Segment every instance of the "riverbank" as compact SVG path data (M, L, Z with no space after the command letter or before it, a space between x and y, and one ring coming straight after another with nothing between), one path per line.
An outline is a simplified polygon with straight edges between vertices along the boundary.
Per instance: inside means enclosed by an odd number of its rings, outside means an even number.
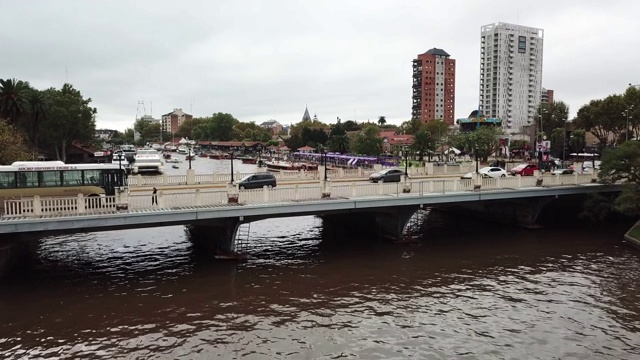
M634 224L624 236L625 240L629 242L630 244L639 249L640 249L640 220Z

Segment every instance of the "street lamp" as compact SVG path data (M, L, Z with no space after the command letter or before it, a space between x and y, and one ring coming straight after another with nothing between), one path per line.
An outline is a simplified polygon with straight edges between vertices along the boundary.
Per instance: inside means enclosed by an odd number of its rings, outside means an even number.
M404 153L405 161L405 172L404 170L405 179L408 175L408 153L406 145L403 149Z
M625 111L621 114L626 116L626 122L625 137L625 141L628 141L629 128L630 110L634 109L634 105L630 105L629 107L628 105Z
M474 153L476 169L476 174L480 173L479 172L478 155L478 150L477 145L478 144L474 143Z
M232 151L228 154L230 155L231 167L231 179L230 183L233 184L234 182L234 175L233 158L233 151Z
M189 163L189 170L193 169L192 168L192 163L191 165L192 157L192 146L190 143L188 146L188 152L187 156Z
M324 149L325 148L322 148L322 152L324 156L324 180L326 183L327 179L327 155Z

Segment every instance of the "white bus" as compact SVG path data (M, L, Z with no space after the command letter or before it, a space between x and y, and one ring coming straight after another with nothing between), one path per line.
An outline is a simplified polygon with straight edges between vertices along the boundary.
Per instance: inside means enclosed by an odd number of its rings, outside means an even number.
M116 164L66 164L61 161L24 161L0 166L0 201L3 205L5 200L37 196L43 197L71 197L80 194L91 197L115 195L117 189L127 186L126 172Z

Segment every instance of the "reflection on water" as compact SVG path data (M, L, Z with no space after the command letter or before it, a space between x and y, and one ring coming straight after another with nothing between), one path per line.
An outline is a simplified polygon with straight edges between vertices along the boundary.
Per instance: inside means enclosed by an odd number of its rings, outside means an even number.
M73 235L45 238L28 269L0 282L0 353L5 358L243 358L254 359L277 358L354 358L377 359L400 358L633 358L640 355L637 345L640 328L640 255L619 243L625 226L549 228L535 231L475 223L464 226L433 214L418 242L404 246L373 239L366 242L338 238L329 246L320 242L322 221L313 217L266 220L252 224L247 263L220 262L191 246L183 227L173 227Z

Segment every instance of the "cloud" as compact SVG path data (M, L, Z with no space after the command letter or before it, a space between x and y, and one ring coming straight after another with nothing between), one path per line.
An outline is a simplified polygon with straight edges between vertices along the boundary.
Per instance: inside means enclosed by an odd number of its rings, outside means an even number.
M411 59L433 47L444 48L457 61L456 116L463 117L478 105L480 26L502 21L545 29L543 86L555 90L556 99L568 102L573 114L589 100L623 92L628 83L640 83L640 76L633 74L640 54L635 15L640 9L640 4L618 1L541 1L518 5L511 1L450 1L443 3L419 1L269 1L191 1L178 3L170 1L65 1L29 3L2 1L3 21L0 25L0 42L5 50L0 58L1 78L13 77L29 81L38 88L57 87L68 80L98 107L98 126L123 130L134 123L140 100L156 117L177 107L203 117L215 112L229 112L241 120L260 122L274 117L284 124L300 121L305 105L323 121L332 122L337 118L375 121L382 114L393 124L409 119L411 110Z

